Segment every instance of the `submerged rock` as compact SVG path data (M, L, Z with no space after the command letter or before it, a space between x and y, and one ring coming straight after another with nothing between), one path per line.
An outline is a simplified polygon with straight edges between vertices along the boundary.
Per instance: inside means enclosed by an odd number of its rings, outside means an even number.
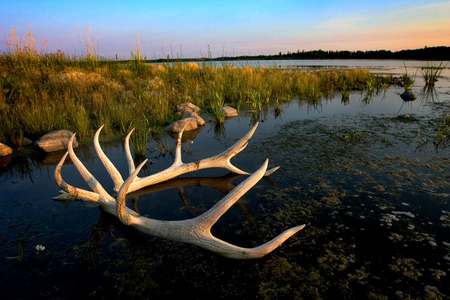
M73 134L70 130L57 130L51 132L44 135L35 142L36 147L37 146L46 152L50 152L62 150L66 149L69 141ZM74 148L78 147L78 143L75 137L73 144Z
M13 152L12 148L2 143L0 143L0 156L5 156L9 155Z
M403 92L400 96L404 101L412 101L417 99L417 96L413 93L409 91L407 91Z

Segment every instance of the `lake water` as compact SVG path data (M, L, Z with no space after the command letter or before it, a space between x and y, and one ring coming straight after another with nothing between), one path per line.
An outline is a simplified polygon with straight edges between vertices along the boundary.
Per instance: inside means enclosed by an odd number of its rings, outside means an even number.
M245 134L257 120L261 123L246 149L231 161L237 166L252 173L269 157L269 166L282 166L268 179L263 179L223 216L213 228L213 234L229 242L248 247L262 244L289 227L301 224L308 225L278 249L261 259L248 261L226 259L194 246L146 236L125 226L89 202L59 202L52 200L60 191L53 180L55 165L62 154L7 158L0 160L0 288L5 299L72 299L87 298L166 299L193 297L200 299L293 299L326 298L359 299L377 297L406 299L434 296L438 299L450 298L450 145L440 142L435 129L438 116L450 112L450 71L447 67L434 89L425 89L419 72L412 91L419 96L416 101L404 102L399 96L405 88L393 86L367 97L367 91L353 91L348 102L342 103L340 94L329 95L313 105L300 98L283 106L280 114L269 106L260 116L242 109L238 117L226 121L224 127L217 129L210 122L183 145L183 161L190 162L220 153ZM194 172L169 183L142 192L137 203L140 213L152 218L171 220L187 219L202 213L223 197L225 192L246 178L229 176L226 171L214 169ZM242 65L308 69L365 67L375 72L402 75L405 63L410 75L426 62L416 61L335 60L234 62ZM162 134L151 140L146 156L153 162L145 167L141 175L153 174L170 166L173 156L161 151L160 145L173 145L173 138ZM112 191L113 185L91 146L77 148L77 155L108 191ZM121 138L101 143L103 149L123 175L128 173ZM63 167L63 178L72 185L88 189L74 167L68 164ZM45 250L36 250L37 245L45 246Z

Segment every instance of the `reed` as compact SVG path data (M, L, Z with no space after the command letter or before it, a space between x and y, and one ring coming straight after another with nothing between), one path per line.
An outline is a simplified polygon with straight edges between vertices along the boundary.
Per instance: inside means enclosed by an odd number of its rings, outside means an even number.
M39 58L43 50L43 46L45 46L47 41L45 41L40 45L41 40L36 42L36 32L32 35L31 29L31 25L29 25L28 30L21 38L16 31L16 26L10 31L10 35L7 39L7 46L9 55L17 57L21 57L26 56ZM20 21L22 29L24 29L22 21Z
M434 86L435 84L441 76L443 70L447 67L448 63L444 65L443 66L443 62L440 62L438 66L437 63L433 62L427 62L419 68L418 69L420 73L421 73L424 80L426 86Z
M85 33L83 34L83 38L81 38L80 32L77 25L76 24L76 29L78 34L81 47L83 61L84 61L90 64L94 64L98 61L99 57L99 39L97 35L97 40L96 42L94 31L86 25L85 26Z

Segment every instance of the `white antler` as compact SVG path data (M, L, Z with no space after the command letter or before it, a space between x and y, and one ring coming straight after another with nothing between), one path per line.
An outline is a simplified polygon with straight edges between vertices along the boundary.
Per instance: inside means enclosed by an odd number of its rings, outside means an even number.
M130 176L124 181L117 170L101 149L98 141L98 137L101 127L97 132L94 138L94 143L97 153L111 176L118 191L116 199L110 196L80 161L73 150L74 134L68 143L68 152L57 165L55 172L55 181L62 190L74 196L97 202L105 211L118 217L124 224L132 226L145 233L152 235L177 241L193 244L221 255L232 258L240 259L259 258L271 252L299 230L303 229L305 225L297 226L287 230L267 243L254 248L244 248L226 242L215 237L211 233L211 228L223 214L264 176L273 173L277 168L267 171L268 159L259 169L231 191L225 197L206 212L195 218L179 221L162 221L141 216L135 211L126 207L126 197L127 193L149 185L165 181L181 174L196 170L213 167L221 167L238 174L248 174L229 163L229 159L244 149L255 130L256 126L234 145L222 153L213 157L204 159L194 163L181 163L181 138L182 130L178 136L175 161L172 166L165 170L156 174L142 178L136 178L139 172L148 160L143 161L136 169L131 158L128 144L130 133L126 137L127 158L129 165ZM73 163L93 192L88 191L68 185L61 177L61 168L68 154Z
M181 129L178 135L174 162L170 167L158 173L141 178L137 177L131 184L128 191L130 193L145 187L169 180L183 174L202 169L217 167L226 169L235 174L248 175L250 174L238 168L231 164L230 159L246 148L249 140L253 135L258 125L258 122L250 131L232 146L225 151L215 156L194 162L186 163L182 163L181 152L181 142L183 131L187 124ZM94 137L94 145L97 153L114 182L115 191L118 191L119 187L123 184L123 180L116 168L106 156L100 146L98 139L102 126L98 130ZM129 171L129 175L136 169L132 158L129 145L129 139L133 130L125 137L125 148ZM275 167L266 172L265 176L269 176L280 167Z

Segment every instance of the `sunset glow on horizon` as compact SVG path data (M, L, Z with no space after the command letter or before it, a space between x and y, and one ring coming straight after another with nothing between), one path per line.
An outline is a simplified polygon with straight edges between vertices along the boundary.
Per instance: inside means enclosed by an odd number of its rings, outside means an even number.
M136 50L136 34L139 34L139 42L142 55L150 59L169 56L188 58L231 56L252 55L263 55L312 50L388 50L395 51L440 46L450 46L450 1L421 0L413 1L398 0L366 1L277 1L133 1L126 3L122 1L80 1L76 2L38 1L9 1L1 0L3 9L0 13L0 52L7 52L7 38L14 27L19 36L24 36L30 24L37 40L47 41L44 52L55 52L59 50L69 54L82 55L85 39L90 37L98 48L98 55L108 58L117 57L124 59L130 58L130 53ZM93 33L86 31L86 25Z

